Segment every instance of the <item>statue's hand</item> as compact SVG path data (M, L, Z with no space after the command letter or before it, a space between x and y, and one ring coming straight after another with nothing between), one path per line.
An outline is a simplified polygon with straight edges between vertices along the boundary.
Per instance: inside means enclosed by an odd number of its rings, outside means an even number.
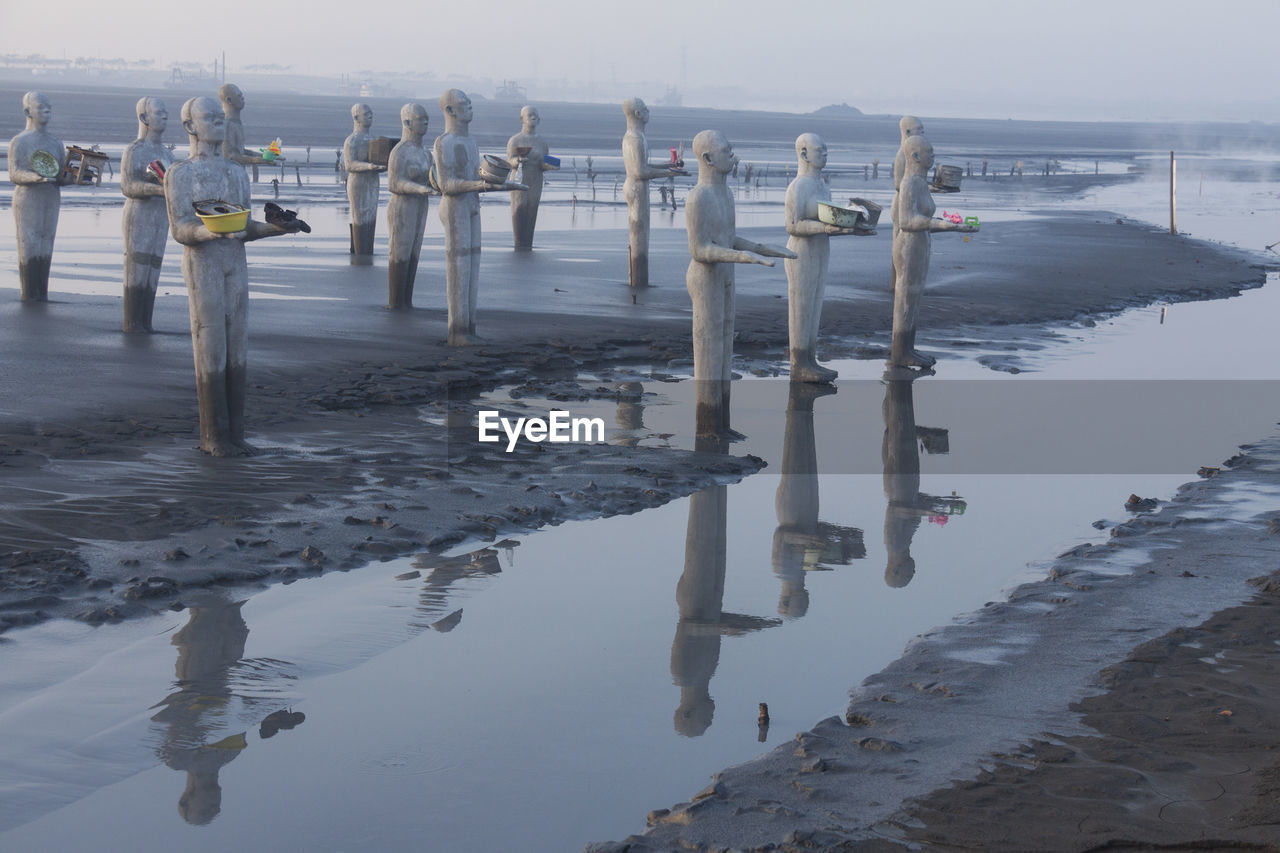
M756 264L768 267L774 267L776 262L763 258L754 258L752 262Z

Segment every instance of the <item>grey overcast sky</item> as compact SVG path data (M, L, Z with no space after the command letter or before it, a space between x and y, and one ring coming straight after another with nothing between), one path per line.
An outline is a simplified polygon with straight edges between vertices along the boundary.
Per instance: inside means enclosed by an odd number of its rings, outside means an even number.
M302 74L333 75L367 69L519 80L534 99L561 81L596 85L600 95L630 94L626 86L648 85L636 94L656 99L668 84L687 91L686 105L717 106L717 88L740 86L751 94L753 106L803 111L843 101L869 112L915 112L934 115L1065 119L1162 118L1280 121L1276 40L1280 37L1279 0L1219 0L1215 3L1142 0L1077 0L1053 4L1004 0L807 0L798 4L773 0L641 0L626 3L573 0L445 0L302 0L158 5L152 0L74 0L69 3L0 0L0 54L153 58L163 67L176 60L207 62L225 49L231 74L252 64L277 63ZM109 12L86 15L76 28L68 6Z

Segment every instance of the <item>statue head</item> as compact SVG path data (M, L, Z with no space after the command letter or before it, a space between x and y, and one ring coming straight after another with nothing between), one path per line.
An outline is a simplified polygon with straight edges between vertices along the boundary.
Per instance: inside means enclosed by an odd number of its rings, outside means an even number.
M695 136L692 143L693 152L698 160L700 173L704 168L720 174L729 174L737 163L737 158L727 138L719 130L703 130Z
M218 102L208 97L191 98L183 104L180 114L182 126L191 139L193 148L197 142L219 144L225 140L225 118Z
M159 134L163 133L167 126L168 115L166 106L162 100L153 96L146 96L137 101L136 112L140 125L140 135L147 130Z
M923 136L915 135L903 142L903 149L906 162L906 170L908 174L925 175L934 163L934 151L932 146Z
M229 109L237 111L243 109L245 102L243 94L237 85L229 83L225 83L218 88L218 97L225 109Z
M520 112L523 132L531 134L535 132L540 122L540 116L537 108L530 105L525 105Z
M417 103L408 103L402 106L400 113L402 127L420 137L426 133L429 125L429 116L425 107Z
M810 164L821 170L827 165L828 149L823 139L815 133L805 133L797 137L795 145L798 160L802 163Z
M446 118L466 123L471 121L473 116L472 103L469 97L461 89L451 88L442 93L439 99L439 105Z
M355 103L351 108L351 116L355 125L363 130L367 130L372 124L373 116L372 110L366 103Z
M51 115L51 103L46 95L38 91L31 91L24 94L22 102L24 115L33 126L43 129L48 123Z
M636 96L623 101L623 109L624 113L629 119L633 119L642 125L647 124L650 115L647 107L644 101Z
M906 115L901 118L899 123L901 134L901 139L904 141L910 137L919 135L923 133L923 126L920 120L916 116Z
M711 696L704 690L682 690L680 703L673 716L674 727L677 733L685 737L698 737L705 733L712 723L714 717L715 703Z

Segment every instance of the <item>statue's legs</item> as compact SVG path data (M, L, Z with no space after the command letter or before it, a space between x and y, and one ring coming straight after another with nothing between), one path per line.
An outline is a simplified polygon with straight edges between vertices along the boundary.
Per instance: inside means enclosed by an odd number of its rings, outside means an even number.
M164 199L158 197L151 199L126 199L123 220L124 252L123 331L127 333L152 332L152 315L168 232L168 222Z
M513 234L514 248L519 249L532 249L537 216L543 187L541 178L526 177L525 183L529 186L529 191L515 191L510 194L511 198Z
M388 309L410 309L429 203L427 197L411 197L393 194L388 206L389 240L388 284L389 290Z
M243 245L237 241L215 241L195 249L188 247L184 250L183 272L187 287L199 410L201 450L215 456L247 455L253 451L244 441L244 407L246 388L247 324L247 273Z
M628 205L629 243L629 284L633 287L649 286L649 264L650 208L648 193L648 183L644 181L628 182L624 186L624 196Z
M51 260L60 207L60 189L56 184L15 185L13 197L13 211L17 229L17 244L19 264L20 297L23 302L47 302Z
M837 377L836 371L819 366L816 359L816 347L820 325L829 255L829 236L803 237L792 236L787 246L799 256L795 259L785 259L784 264L788 279L788 314L791 378L796 381L816 383L831 382Z
M696 409L695 422L697 435L720 436L729 434L730 383L732 372L733 306L733 279L716 264L705 264L693 261L688 268L687 283L693 306L693 338Z
M351 228L351 254L364 256L373 255L380 182L378 172L351 172L348 178L347 187L352 219Z
M476 343L474 316L478 286L480 235L478 200L473 194L460 197L444 197L440 207L440 216L445 229L446 288L448 309L448 346L461 346Z
M898 279L895 285L892 339L890 363L899 366L925 368L931 367L937 360L916 351L915 345L918 311L929 269L929 235L925 233L900 233L894 247L894 259L898 272Z

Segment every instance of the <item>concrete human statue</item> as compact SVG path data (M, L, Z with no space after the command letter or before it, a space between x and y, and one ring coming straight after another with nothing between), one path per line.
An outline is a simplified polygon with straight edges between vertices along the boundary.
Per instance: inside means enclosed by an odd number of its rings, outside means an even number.
M156 97L144 97L137 102L138 138L124 149L121 160L121 191L126 197L122 219L124 247L123 264L123 331L127 333L151 332L153 309L169 228L162 178L147 167L157 160L166 170L174 160L171 150L160 140L167 126L168 114L164 102Z
M374 249L374 240L380 188L380 174L388 168L370 161L370 143L373 138L370 132L374 115L368 104L358 103L352 106L353 131L345 140L343 148L344 166L348 173L346 185L351 214L350 235L350 253L359 256L372 256Z
M549 152L547 142L536 132L540 122L540 115L535 107L527 105L521 109L522 130L507 141L506 157L513 170L519 169L520 181L530 189L523 191L514 191L510 194L514 245L515 249L530 249L533 245L533 238L544 181L543 172L559 168L544 161Z
M699 167L698 182L686 199L686 220L691 261L685 278L692 302L694 365L697 407L696 426L697 435L729 435L729 404L734 325L734 264L758 264L774 267L774 262L763 258L797 258L793 251L748 241L736 234L735 206L726 181L737 160L729 141L717 130L703 130L694 137L693 148Z
M906 168L904 147L908 138L923 135L923 124L916 116L906 115L901 118L899 123L900 131L900 146L895 156L893 168L893 181L895 193L899 190ZM890 286L891 290L896 287L897 275L896 261L891 258L891 267ZM895 221L892 232L895 239L897 234L897 226Z
M245 104L245 99L242 91L236 84L225 83L218 88L218 97L222 107L226 127L222 151L226 158L247 167L253 167L255 181L257 176L256 167L269 162L261 154L248 150L245 146L245 140L241 114Z
M61 177L67 153L61 141L47 130L51 115L51 105L47 96L37 90L24 94L22 101L26 128L10 140L7 161L10 179L15 185L12 206L17 234L17 250L19 265L20 297L23 302L47 302L51 259L59 215Z
M448 311L448 346L464 346L478 343L475 315L478 294L481 241L481 224L479 212L479 192L525 190L525 185L509 181L500 183L484 181L479 175L480 157L476 143L468 133L473 116L471 99L460 89L448 89L440 96L439 103L445 118L445 132L436 138L433 147L438 186L443 195L439 213L445 234L446 287Z
M632 287L643 287L649 285L648 260L650 221L649 181L656 178L666 178L682 174L681 170L649 163L648 146L644 131L649 119L649 110L641 98L629 98L622 103L627 125L622 142L622 148L625 176L623 191L628 208L629 240L629 282Z
M167 169L164 184L170 227L175 240L183 246L182 272L187 286L200 422L200 449L214 456L250 455L254 449L245 442L244 413L246 390L248 276L244 242L289 233L291 229L249 218L244 230L228 233L211 232L196 214L194 203L214 199L250 208L250 185L244 170L222 155L225 120L216 100L202 96L187 101L181 109L181 123L189 136L191 156Z
M933 357L922 354L915 349L916 327L919 306L928 274L931 248L931 233L944 231L975 232L977 228L934 217L936 209L925 177L934 162L933 148L923 136L912 136L904 144L905 174L892 205L894 232L892 254L897 277L894 290L893 328L890 361L893 366L928 369L937 361Z
M796 259L783 261L788 280L788 322L790 346L790 372L793 380L814 383L832 382L838 372L817 365L816 351L830 251L830 237L855 234L855 229L838 227L819 221L818 202L831 202L831 191L821 175L827 161L827 147L820 136L806 132L797 138L795 146L798 158L797 175L788 187L785 198L785 225L789 237L787 247L796 255Z
M388 309L407 309L412 307L412 296L427 219L431 190L429 176L433 162L432 153L422 145L429 121L427 110L421 104L407 103L401 109L402 137L390 153L388 168L388 187L391 197L387 210L389 237L388 282L389 288Z

